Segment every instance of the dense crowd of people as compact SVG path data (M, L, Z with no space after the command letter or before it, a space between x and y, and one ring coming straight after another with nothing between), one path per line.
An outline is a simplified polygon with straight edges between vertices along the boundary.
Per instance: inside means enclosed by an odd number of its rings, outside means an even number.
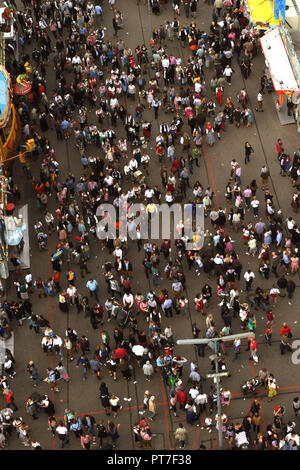
M292 298L296 287L293 277L299 269L299 229L292 217L284 219L270 188L270 171L264 164L255 180L247 181L242 172L242 162L232 158L224 183L226 207L220 207L214 189L193 177L201 163L206 145L213 146L233 124L235 129L253 126L255 112L263 111L263 95L270 85L265 74L260 79L256 107L251 109L246 89L243 85L236 99L222 95L230 89L232 73L239 73L233 62L237 62L244 80L249 79L259 48L259 34L249 22L242 1L216 0L212 6L212 21L207 32L198 26L198 0L151 1L152 13L158 15L167 9L169 20L154 30L150 45L138 44L133 50L120 37L119 30L127 26L115 0L109 0L108 5L84 0L34 1L22 0L22 9L11 1L15 27L19 32L20 60L16 59L14 44L9 44L6 65L13 81L21 74L31 82L32 91L25 100L17 100L16 106L22 125L24 139L34 138L35 146L23 169L40 213L34 225L37 249L45 252L54 239L56 248L51 255L52 274L22 272L16 255L11 260L16 268L16 301L2 301L0 324L2 338L8 340L15 325L28 324L46 356L52 355L57 364L41 372L38 361L30 361L26 367L35 388L44 380L50 385L49 396L34 392L25 402L26 412L35 421L43 410L47 413L49 430L63 449L73 434L87 450L95 446L105 449L114 449L123 430L115 420L124 404L111 387L107 387L105 378L133 380L135 368L141 368L149 389L154 375L160 373L168 390L170 413L176 417L184 413L186 424L179 424L173 439L181 449L187 444L188 426L201 425L209 432L218 428L215 386L205 393L198 363L181 356L175 344L176 318L189 318L191 309L204 316L192 325L193 338L218 338L219 368L228 369L224 336L243 331L254 333L247 343L250 357L256 364L261 360L255 333L257 320L255 311L262 310L264 317L266 343L271 347L276 305L284 297ZM239 448L246 443L260 449L296 449L300 445L295 422L284 423L284 406L274 406L274 423L263 428L260 402L255 400L248 415L240 422L233 423L225 411L233 396L222 383L222 429L230 449ZM157 203L203 204L206 224L202 249L186 249L188 239L184 234L173 243L169 238L157 243L141 239L139 222L130 207L133 203L142 202L145 208L144 217L155 212ZM97 421L93 415L78 416L73 409L66 409L62 420L56 417L53 397L70 379L70 362L74 360L85 382L92 373L99 381L99 399L109 419ZM1 411L0 447L5 448L14 430L24 446L38 449L42 446L31 437L35 428L19 417L12 390L16 361L8 349L0 385L8 406ZM61 313L76 312L82 317L82 332L71 327L62 332L54 331L47 315L37 314L34 302L40 297L53 297ZM138 421L132 428L136 447L153 449L151 423L158 413L155 395L146 389ZM274 142L282 176L289 176L295 191L290 206L297 213L299 205L298 184L300 153L296 152L292 158L285 153L282 140ZM125 208L127 221L115 220L116 237L99 237L98 225L102 218L102 204ZM63 140L75 146L82 166L81 174L75 176L70 165L65 175L54 147ZM261 369L259 385L272 401L279 387L271 371ZM233 235L240 238L246 254L258 258L257 272L245 268L234 245ZM291 327L285 322L280 329L280 354L291 351ZM135 253L143 252L144 288L137 287ZM199 291L194 299L188 298L186 285L190 276L200 276ZM218 329L209 305L217 297L224 326ZM100 251L103 267L102 278L91 275L96 251ZM99 345L91 344L85 333L88 319L93 330L100 329ZM15 203L20 202L22 190L10 178L10 198ZM184 54L177 57L168 52L169 41L178 41ZM252 286L254 279L274 279L272 289ZM250 164L254 150L249 142L244 142L244 164ZM108 34L102 19L103 10L112 17L113 35ZM159 165L161 182L150 183L151 169ZM235 340L231 348L236 361L241 353L241 340ZM205 356L205 346L197 345L198 361ZM128 237L119 236L120 226L126 223ZM50 72L56 77L52 91L48 84ZM300 401L295 397L293 404L296 419ZM168 289L160 286L162 275L168 282ZM208 73L213 75L209 83L206 77ZM132 241L130 233L138 234ZM215 372L215 360L210 366Z

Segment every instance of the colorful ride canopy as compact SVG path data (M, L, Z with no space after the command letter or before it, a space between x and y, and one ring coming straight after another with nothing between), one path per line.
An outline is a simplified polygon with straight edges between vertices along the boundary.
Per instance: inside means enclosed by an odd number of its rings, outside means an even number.
M8 73L4 67L0 64L0 128L5 127L9 119L11 110L11 96L10 81L10 77Z

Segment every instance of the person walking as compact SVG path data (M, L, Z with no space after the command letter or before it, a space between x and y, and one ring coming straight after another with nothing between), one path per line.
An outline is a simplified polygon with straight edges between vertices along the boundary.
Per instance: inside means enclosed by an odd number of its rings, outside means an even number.
M253 214L256 219L258 216L259 207L260 203L256 196L253 196L251 203L251 206L253 210Z
M110 405L111 409L112 412L114 417L116 417L119 409L120 409L119 401L120 401L119 397L115 396L117 395L112 394L111 398L109 400Z
M255 336L251 337L249 346L250 348L251 358L249 358L255 362L258 362L257 347L258 346L257 342L255 338Z
M255 109L257 112L261 112L265 111L263 109L263 96L261 92L259 92L257 96L257 105Z
M252 269L249 269L245 272L244 277L246 284L246 290L247 292L251 289L252 283L255 277L254 273L250 270Z
M78 369L79 365L82 365L83 369L83 381L85 381L87 376L87 371L90 366L89 361L87 357L83 351L77 361L76 366Z
M179 423L178 427L175 431L174 436L175 437L175 441L178 441L180 445L179 449L183 449L185 448L185 444L187 437L187 431L183 424L184 423Z
M89 290L90 294L91 297L95 296L96 301L99 302L98 291L98 283L96 280L90 279L86 284L86 288Z
M268 188L268 183L269 183L268 179L270 175L269 171L266 165L264 165L261 169L261 189L264 190Z
M152 414L149 416L149 420L153 420L157 414L156 409L155 397L156 396L152 395L149 400L148 405L149 412Z
M142 368L145 376L146 380L150 382L151 380L151 378L154 372L154 369L150 361L148 359L145 364L144 364Z
M295 397L293 400L293 408L295 416L296 417L298 417L298 414L300 410L300 401L298 397Z
M223 74L226 78L227 84L231 86L231 79L233 71L231 67L229 66L231 65L226 65L225 69L224 70Z
M236 338L233 343L234 353L234 359L237 360L239 355L241 352L241 340L238 338Z
M268 326L265 331L265 338L268 345L271 346L272 344L271 345L272 333L272 326Z
M154 110L154 114L156 121L158 118L158 111L161 105L161 101L157 98L159 97L155 97L152 102L152 106Z
M38 372L38 371L34 363L34 361L29 361L29 362L26 369L34 383L33 385L36 387L42 380L39 375Z
M119 434L120 424L117 424L117 427L113 422L109 421L108 420L107 432L107 436L111 438L113 447L114 449L117 445L117 442L120 436Z
M110 413L110 404L109 400L110 398L110 394L105 382L102 382L100 385L99 391L99 395L101 402L102 405L105 410L106 414L109 415Z
M33 419L34 420L38 419L37 414L37 405L35 401L30 397L27 400L25 405L26 411Z
M250 142L246 142L245 145L245 164L249 163L250 161L250 155L254 153L253 147L248 143Z
M57 381L60 377L60 375L58 371L55 371L55 369L51 369L47 368L46 370L48 374L48 377L45 379L49 382L51 389L51 391L58 392L60 391L58 387L57 386Z
M84 450L90 450L91 442L92 438L91 437L87 432L85 435L83 435L80 437L81 445L82 446Z
M56 432L58 436L60 448L64 448L64 447L69 441L69 433L68 429L64 423L63 421L59 421L58 425L56 428Z

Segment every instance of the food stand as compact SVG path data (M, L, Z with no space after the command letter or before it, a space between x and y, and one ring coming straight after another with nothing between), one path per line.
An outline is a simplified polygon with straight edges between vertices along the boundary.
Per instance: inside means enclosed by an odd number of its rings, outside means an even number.
M280 109L285 95L288 96L292 95L292 100L295 105L294 110L295 118L297 123L298 131L300 131L300 111L299 107L300 81L300 65L292 43L291 37L285 25L282 22L278 27L266 32L260 40L261 45L269 73L272 80L275 92L278 94L278 108Z

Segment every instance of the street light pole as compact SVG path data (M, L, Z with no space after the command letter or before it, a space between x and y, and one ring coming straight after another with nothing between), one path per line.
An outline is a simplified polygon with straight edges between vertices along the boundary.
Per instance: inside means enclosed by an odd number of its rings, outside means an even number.
M149 26L149 30L150 44L152 40L153 31L152 22L152 16L150 0L148 0L148 12Z
M219 449L222 450L223 448L223 436L222 429L221 408L220 385L220 378L218 365L217 342L220 341L220 338L202 338L200 339L189 339L177 340L177 344L180 345L206 344L212 342L214 347L215 356L214 360L215 364L216 373L214 374L216 379L217 403L218 425L218 435ZM249 338L254 336L253 331L248 333L242 333L233 335L229 335L222 338L222 341L226 342L230 341L234 341L236 339L240 339Z
M218 435L219 439L218 440L219 449L222 450L223 448L223 438L222 425L221 412L222 414L221 407L220 386L220 379L218 375L217 375L216 380L217 401L218 424ZM215 358L215 362L216 374L218 374L219 370L218 369L218 362L217 347L217 343L216 341L214 345L215 347L215 353L216 357Z

